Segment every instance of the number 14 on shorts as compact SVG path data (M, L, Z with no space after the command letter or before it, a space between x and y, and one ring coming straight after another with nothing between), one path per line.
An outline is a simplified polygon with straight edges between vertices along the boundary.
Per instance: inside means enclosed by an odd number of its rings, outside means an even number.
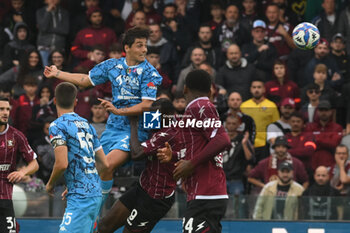
M187 222L186 223L186 218L183 218L183 232L187 233L191 233L196 232L202 229L204 229L204 227L205 221L200 222L202 223L197 224L196 229L193 228L193 225L194 219L193 217L189 218Z

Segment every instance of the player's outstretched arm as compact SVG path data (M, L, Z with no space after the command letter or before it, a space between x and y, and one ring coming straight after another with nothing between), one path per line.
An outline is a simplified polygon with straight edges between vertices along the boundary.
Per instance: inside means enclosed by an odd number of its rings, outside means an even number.
M147 156L138 138L138 117L136 116L129 116L130 125L131 129L130 142L130 146L131 158L134 160L140 160Z
M46 66L44 71L44 75L48 78L58 78L58 79L72 83L81 87L88 87L93 86L88 75L86 74L76 73L72 73L66 72L59 70L56 66L52 65L53 66Z
M118 109L109 101L99 98L97 99L101 101L101 105L108 111L116 115L129 116L134 116L141 115L144 111L148 111L153 102L153 100L145 99L142 100L142 102L130 107L126 108L122 108Z
M96 151L96 167L98 171L99 174L101 174L109 168L109 164L107 160L104 152L103 149L99 149L101 150Z
M47 184L46 185L46 190L49 194L53 195L53 191L54 185L56 182L63 174L67 168L68 166L68 150L67 146L63 145L62 146L58 146L54 149L55 157L55 161L51 175L49 180Z
M223 128L220 128L217 133L199 153L195 155L193 159L189 160L182 160L178 161L175 165L175 168L173 172L173 176L175 180L179 180L180 178L184 179L191 175L195 168L200 164L204 163L208 161L219 154L221 152L227 148L231 146L231 144L227 134Z
M9 182L14 183L20 182L23 178L24 176L33 174L34 173L39 169L39 166L36 159L34 159L28 163L28 165L22 168L18 171L11 172L8 176L7 179L8 177Z

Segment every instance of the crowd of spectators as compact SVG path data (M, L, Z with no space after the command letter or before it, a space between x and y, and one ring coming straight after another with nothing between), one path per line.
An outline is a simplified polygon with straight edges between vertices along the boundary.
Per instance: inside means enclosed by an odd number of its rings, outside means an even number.
M46 79L43 75L44 65L54 65L64 71L86 73L97 64L109 58L121 58L124 54L121 41L124 31L134 26L148 26L150 31L147 59L164 77L157 98L170 98L179 114L183 113L186 105L182 92L186 76L191 70L202 69L211 74L213 81L211 99L215 105L231 139L232 148L224 153L224 169L227 176L228 192L234 195L266 193L275 193L278 189L284 196L291 187L299 197L306 188L304 195L320 194L317 190L323 190L322 195L350 195L350 167L348 148L350 140L343 140L345 145L341 144L342 138L350 133L350 10L350 1L342 0L312 1L308 0L140 0L2 0L0 6L0 96L9 97L11 105L11 124L23 132L39 156L40 168L37 176L46 182L52 167L53 152L49 145L47 126L57 116L53 100L53 91L59 82L55 79ZM98 104L97 97L108 99L112 97L110 84L105 84L89 89L79 89L76 113L90 120L100 136L104 129L108 113ZM312 22L319 28L321 37L319 44L313 50L300 50L294 45L291 35L293 28L302 21ZM262 198L256 207L255 217L264 219L274 217L295 219L294 212L276 213L269 209L262 209ZM328 218L336 218L338 211L333 209ZM287 184L282 181L291 177L295 180ZM286 205L291 205L296 201L292 198Z

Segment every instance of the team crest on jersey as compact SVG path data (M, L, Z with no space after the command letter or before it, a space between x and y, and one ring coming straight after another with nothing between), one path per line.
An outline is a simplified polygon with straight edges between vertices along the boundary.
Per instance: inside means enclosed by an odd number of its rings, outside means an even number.
M15 145L14 140L8 140L7 142L7 146L10 147L14 147L14 143Z
M136 72L137 72L138 75L141 75L143 71L143 69L141 68L137 68Z

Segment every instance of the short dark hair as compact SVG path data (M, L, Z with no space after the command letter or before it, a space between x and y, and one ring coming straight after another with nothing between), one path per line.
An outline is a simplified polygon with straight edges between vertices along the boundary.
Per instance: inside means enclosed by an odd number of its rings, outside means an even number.
M163 10L164 12L164 9L168 7L172 7L176 9L174 10L177 10L177 5L173 3L169 3L165 5L164 4Z
M278 65L284 65L286 68L286 64L283 60L279 59L276 59L274 62L273 66Z
M0 85L0 92L9 93L11 93L12 96L12 89L10 85L8 84L3 83L3 84Z
M172 101L173 97L173 96L169 90L160 88L160 89L157 90L156 98L157 97L158 97L163 94L169 97L169 99L171 99Z
M114 43L109 47L109 51L112 52L117 52L122 53L123 50L121 44L119 43Z
M65 82L58 84L55 90L56 104L60 107L64 109L69 109L73 107L77 94L77 90L76 86L68 82Z
M149 35L149 29L146 27L134 27L130 29L125 33L122 43L124 52L125 52L125 48L124 48L127 44L130 48L137 38L138 39L139 39L143 38L148 39Z
M210 9L215 8L217 8L224 9L224 5L222 1L220 0L216 0L212 1L210 5Z
M290 119L292 117L296 117L302 119L304 121L303 115L299 112L298 111L294 111L290 116Z
M97 45L92 46L90 51L92 52L96 50L101 51L105 53L105 49L103 45L99 44L95 44Z
M147 49L147 55L151 54L155 54L160 55L160 47L154 46L148 46Z
M307 85L306 89L307 91L310 90L320 90L320 86L318 84L314 83L309 83L311 84Z
M169 115L173 114L175 113L175 109L173 105L170 100L169 100L165 98L161 98L153 102L151 106L152 110L155 109L159 109L159 110L162 114Z
M25 75L23 82L23 85L38 85L38 79L35 77L29 74Z
M205 94L207 94L210 90L212 82L211 81L211 76L206 71L202 70L194 70L190 72L189 72L185 79L185 83L186 87L192 91L196 91Z
M102 102L98 99L96 98L91 98L90 103L91 106L98 105L102 104L100 103Z
M346 148L347 153L349 154L349 150L347 146L344 144L340 144L336 146L335 150L335 152L338 147L342 148Z
M1 97L0 95L0 101L4 101L9 102L9 99L4 97Z
M250 85L252 85L253 82L261 82L264 86L265 82L263 79L262 79L258 77L252 80Z
M275 7L280 8L279 4L275 3L271 2L273 3L269 3L266 7L266 11L268 7L271 6L277 6Z
M185 97L183 92L182 91L179 91L175 92L173 100L174 98L174 100L179 99L184 99Z
M198 29L199 32L201 28L204 27L209 27L207 28L211 29L211 25L210 27L209 23L204 23L200 24L200 25Z

